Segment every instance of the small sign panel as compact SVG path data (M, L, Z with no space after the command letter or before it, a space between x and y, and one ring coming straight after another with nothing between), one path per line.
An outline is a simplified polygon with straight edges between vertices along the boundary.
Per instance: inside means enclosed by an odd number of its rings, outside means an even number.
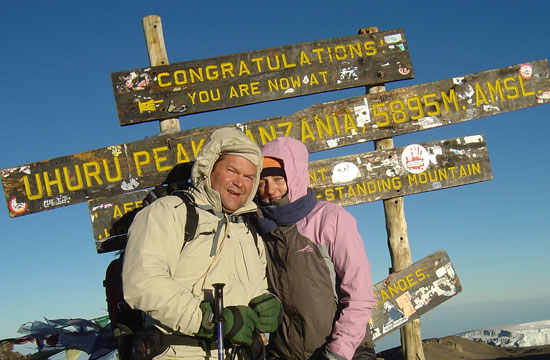
M418 318L422 315L461 292L462 287L453 265L447 254L444 250L439 250L398 272L391 275L387 280L377 283L374 287L375 294L379 300L374 309L369 326L373 336L373 340L377 341L411 321Z

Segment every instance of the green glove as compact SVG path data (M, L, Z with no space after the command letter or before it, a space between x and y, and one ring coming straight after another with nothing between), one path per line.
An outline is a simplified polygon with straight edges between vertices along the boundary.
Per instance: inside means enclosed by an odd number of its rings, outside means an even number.
M259 332L267 333L275 331L281 323L282 319L282 305L278 298L274 295L269 293L265 293L252 299L248 305L258 314L259 321L256 327Z
M200 310L201 308L203 314L200 328L196 335L196 336L201 337L208 338L212 338L213 334L214 334L215 324L213 320L214 316L213 310L211 305L207 302L203 301L200 305Z
M231 342L237 344L251 345L253 332L259 321L256 312L247 306L230 306L224 308L223 313L224 322L223 323L223 336Z

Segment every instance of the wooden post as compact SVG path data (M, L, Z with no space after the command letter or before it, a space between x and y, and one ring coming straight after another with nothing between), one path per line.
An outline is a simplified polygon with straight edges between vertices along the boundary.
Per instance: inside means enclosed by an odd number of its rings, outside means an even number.
M158 15L147 15L142 20L148 54L151 66L157 66L169 64L164 41L161 19ZM161 134L178 131L180 130L179 118L175 118L171 119L160 120L159 123Z
M392 272L397 272L412 264L412 258L409 245L407 231L407 227L404 210L404 201L403 196L389 199L383 201L388 239L388 244L392 265ZM401 348L404 360L424 360L425 358L423 351L420 327L420 320L416 319L400 328L401 336ZM394 145L392 137L374 141L375 150L392 149ZM371 94L385 91L385 85L380 84L367 87L367 93ZM378 32L377 26L359 29L359 34L365 34Z

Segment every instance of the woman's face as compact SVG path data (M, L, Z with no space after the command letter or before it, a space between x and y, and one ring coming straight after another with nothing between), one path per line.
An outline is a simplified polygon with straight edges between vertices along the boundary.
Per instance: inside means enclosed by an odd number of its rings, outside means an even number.
M286 194L288 189L285 178L282 176L265 176L260 179L257 193L262 200L270 203L276 200L280 199Z

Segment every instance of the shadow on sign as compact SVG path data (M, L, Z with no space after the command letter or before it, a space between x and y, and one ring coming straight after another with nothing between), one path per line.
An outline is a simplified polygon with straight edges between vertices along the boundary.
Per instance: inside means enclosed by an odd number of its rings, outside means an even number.
M140 205L129 211L125 211L121 217L110 225L102 223L101 219L106 217L94 216L98 221L93 223L94 233L98 233L109 234L102 240L96 241L96 246L98 253L110 252L124 249L127 242L127 232L136 214L145 206L149 204L158 198L171 194L175 190L186 189L190 187L191 169L194 162L187 162L175 166L170 172L162 183L153 189L146 189L133 192L134 198L132 202ZM112 212L108 218L112 219L116 217L114 209L124 209L128 199L127 194L123 194L123 196L112 198L107 207L100 210ZM101 204L90 202L89 208L101 207Z

